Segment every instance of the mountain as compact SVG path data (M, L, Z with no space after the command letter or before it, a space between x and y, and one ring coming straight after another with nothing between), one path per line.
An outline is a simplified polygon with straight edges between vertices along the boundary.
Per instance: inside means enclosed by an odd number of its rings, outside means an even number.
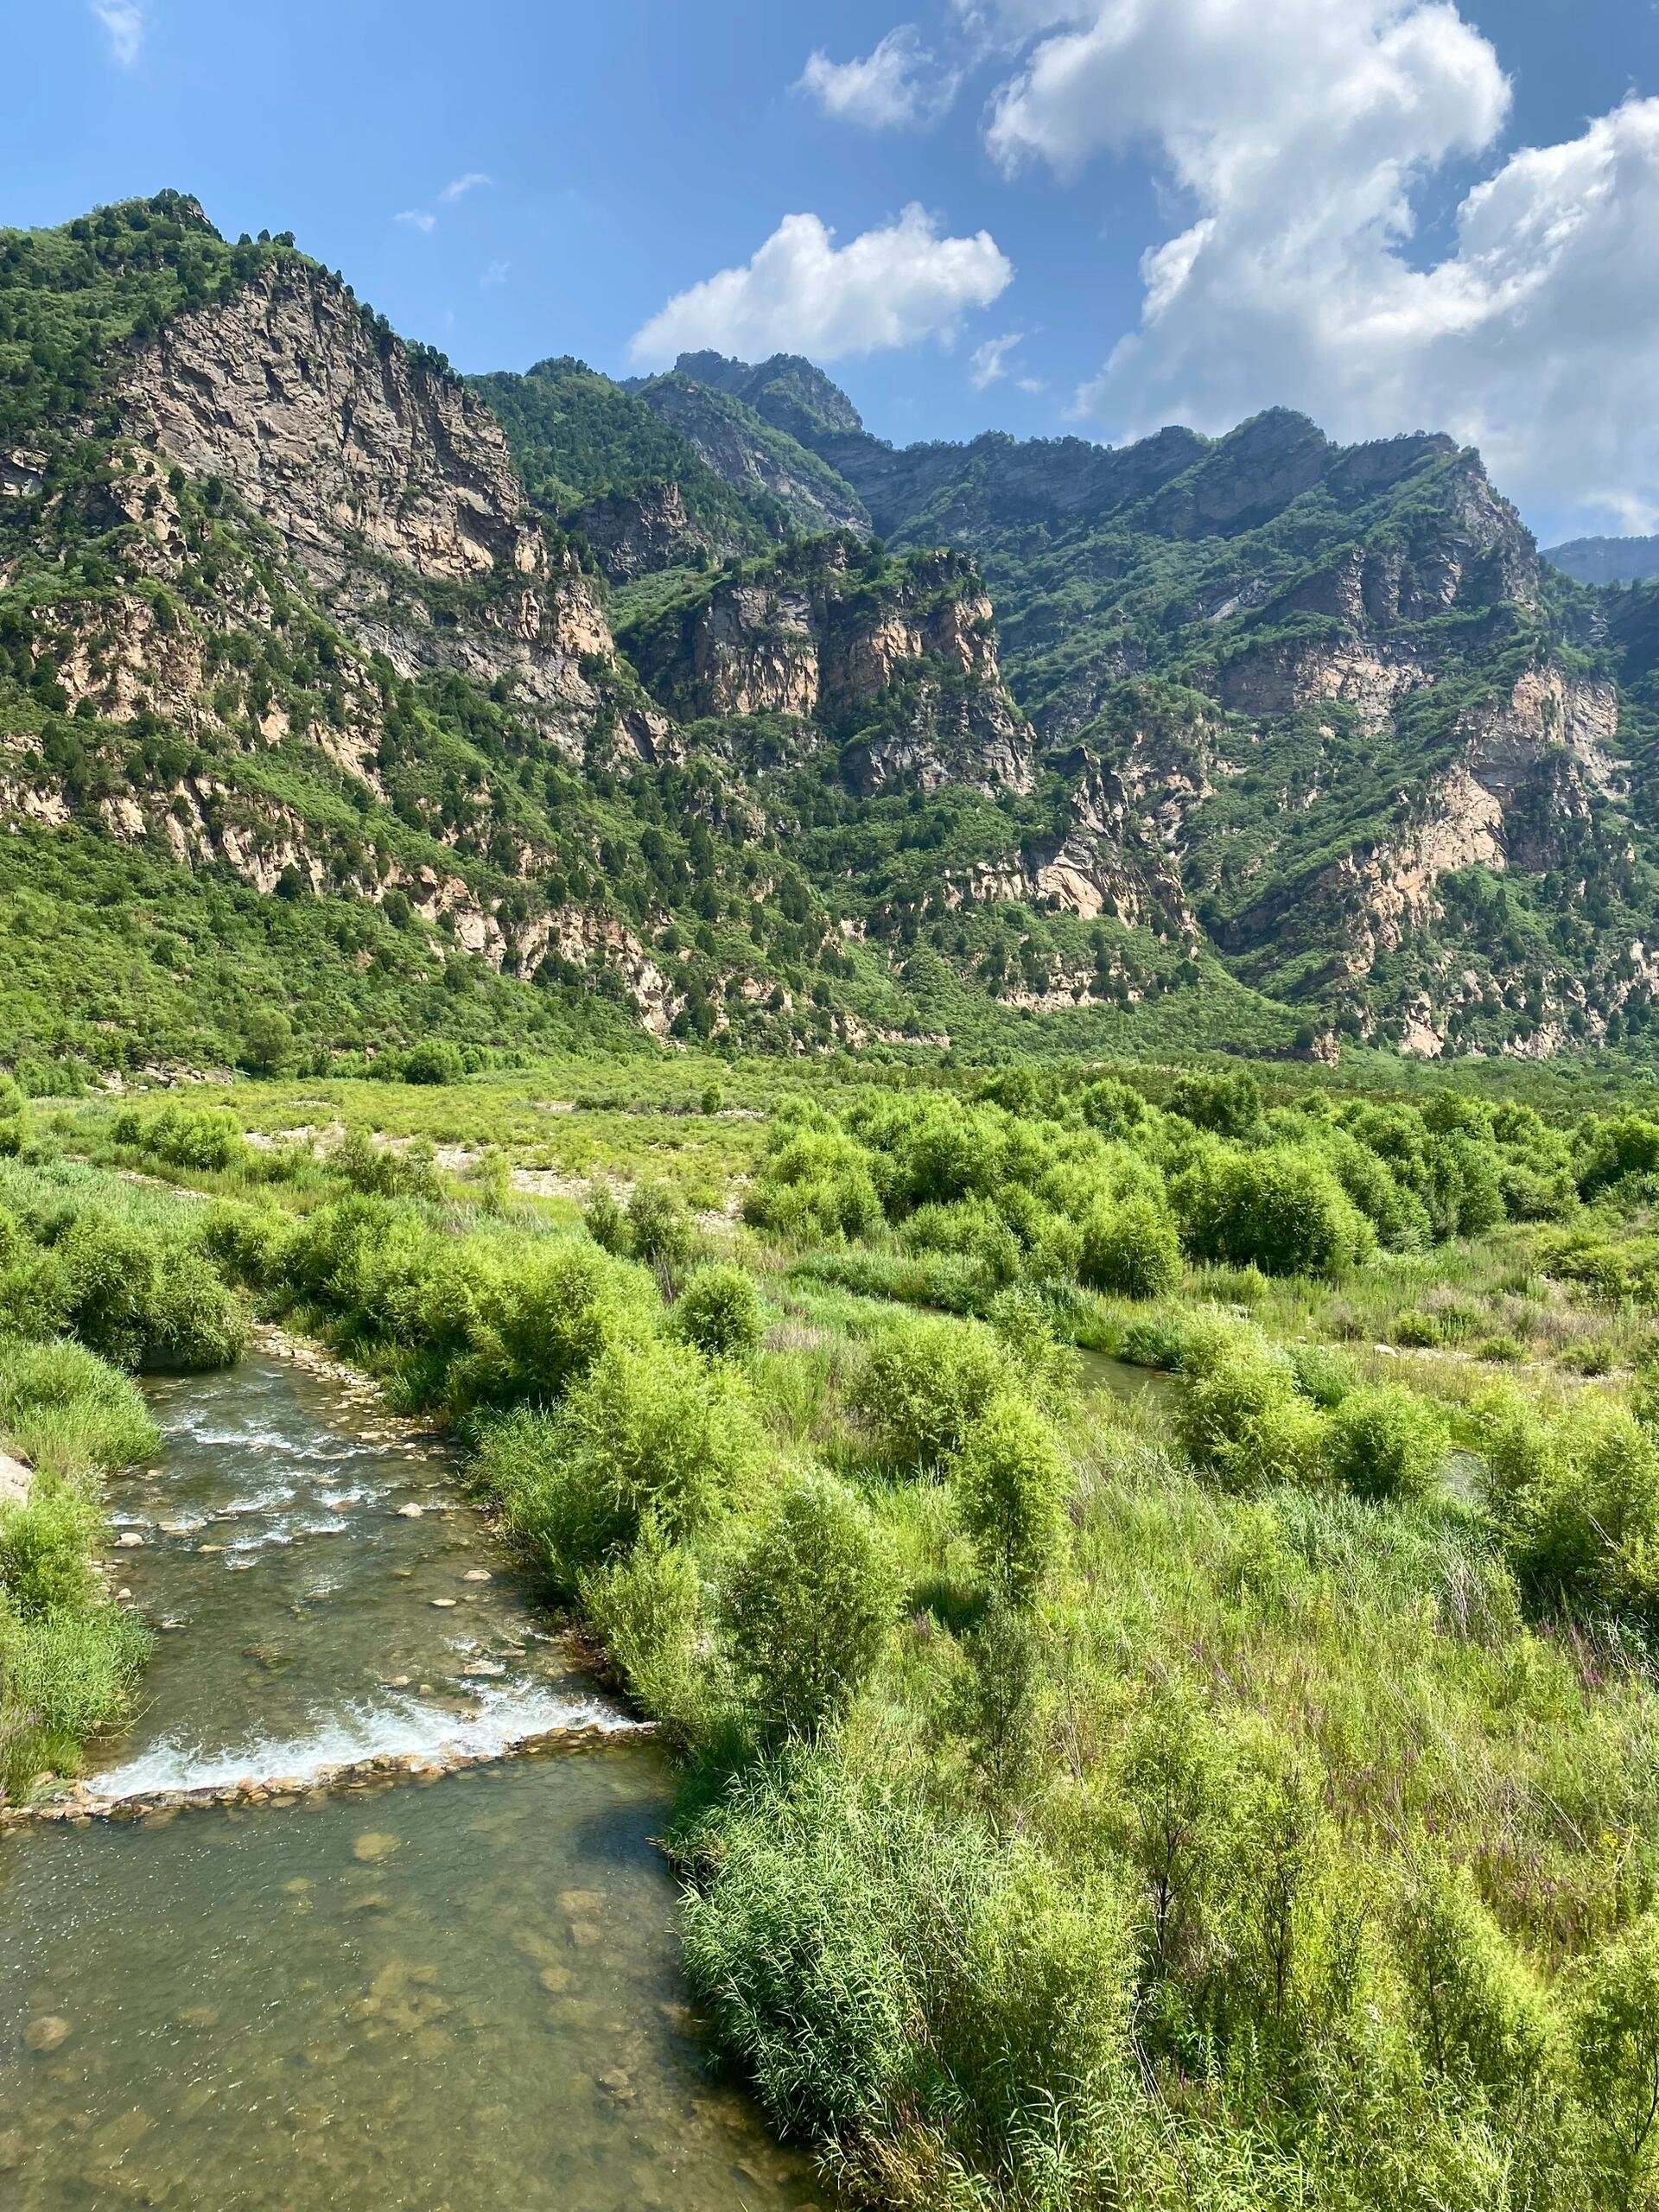
M1637 697L1621 692L1618 619L1549 568L1474 454L1442 436L1414 435L1344 449L1302 416L1274 410L1216 441L1176 428L1119 450L1075 439L891 447L816 390L794 427L863 502L883 539L898 548L952 544L972 555L996 608L1009 689L1036 728L1042 763L1068 781L1070 810L1025 876L1027 891L1073 900L1064 876L1070 828L1109 817L1128 848L1160 852L1209 944L1240 981L1343 1031L1433 1053L1459 1047L1541 1054L1643 1027L1656 982L1656 875ZM677 365L760 403L792 364L716 364L699 355Z
M90 1071L224 1062L327 1067L348 1052L396 1052L437 1034L475 1048L623 1047L642 1031L787 1048L945 1033L992 1044L1023 1022L1020 997L987 993L971 963L930 957L916 925L944 851L961 873L991 867L1044 824L1028 728L1001 683L989 603L970 562L956 554L890 556L855 533L809 544L766 493L734 492L640 400L569 362L478 390L390 327L285 237L226 243L193 200L168 192L42 232L0 232L0 1057L39 1084ZM1279 1033L1285 1017L1146 931L998 920L1000 957L1046 983L1061 959L1143 1002L1182 989L1178 1027L1203 1039ZM645 600L607 582L588 530L602 502L656 504L664 534L637 550ZM812 690L761 700L755 612L809 627ZM1076 995L1109 1028L1117 1014L1092 986ZM651 684L616 642L626 615ZM684 671L667 645L676 620L692 652ZM799 447L803 474L828 480L827 466ZM788 435L753 416L779 453Z
M1177 429L1119 451L1074 439L888 447L810 363L696 357L626 388L567 358L467 382L432 350L408 343L285 235L226 242L193 200L171 192L0 241L0 1057L38 1084L147 1065L330 1065L445 1037L474 1050L632 1049L642 1033L786 1050L931 1039L978 1052L1332 1049L1334 1033L1438 1050L1555 1052L1582 1040L1640 1040L1655 983L1658 621L1653 593L1588 590L1549 569L1472 454L1432 435L1340 448L1302 417L1274 411L1214 441Z
M1627 584L1659 578L1659 537L1593 537L1573 540L1545 550L1542 557L1567 575L1581 583L1594 586Z

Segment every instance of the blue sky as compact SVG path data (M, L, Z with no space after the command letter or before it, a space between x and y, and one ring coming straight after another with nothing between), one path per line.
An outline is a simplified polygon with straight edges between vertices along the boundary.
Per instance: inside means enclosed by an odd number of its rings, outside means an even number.
M1302 406L1344 437L1439 426L1474 439L1540 531L1659 526L1659 19L1649 0L846 0L791 9L758 0L0 0L10 124L0 149L0 220L36 225L168 183L196 192L224 232L289 229L410 334L441 344L461 368L515 367L564 351L622 374L684 341L756 353L790 346L824 359L880 434L895 438L1077 431L1116 441L1174 419L1213 431L1274 400Z

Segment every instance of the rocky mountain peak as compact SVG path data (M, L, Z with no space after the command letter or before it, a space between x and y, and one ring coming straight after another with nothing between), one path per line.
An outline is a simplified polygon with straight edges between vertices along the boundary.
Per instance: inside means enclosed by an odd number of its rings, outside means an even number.
M761 364L752 365L709 351L682 353L676 361L674 372L741 399L773 425L807 443L817 435L859 433L863 429L862 419L849 397L817 365L801 356L778 353Z

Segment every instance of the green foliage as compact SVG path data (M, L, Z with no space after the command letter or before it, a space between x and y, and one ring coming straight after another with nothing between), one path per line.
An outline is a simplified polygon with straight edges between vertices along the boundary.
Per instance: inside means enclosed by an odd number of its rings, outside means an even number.
M132 1368L210 1369L233 1363L245 1348L249 1327L245 1312L202 1255L175 1239L169 1242L112 1214L88 1208L78 1216L54 1248L62 1269L67 1317L75 1334L94 1351L118 1365Z
M246 1157L240 1128L234 1116L222 1109L200 1110L174 1103L149 1116L134 1107L125 1108L111 1124L111 1141L172 1166L196 1172L224 1171Z
M1438 1408L1421 1396L1403 1389L1347 1389L1332 1409L1323 1447L1325 1464L1335 1479L1360 1497L1374 1500L1410 1500L1426 1496L1446 1451L1446 1428Z
M1236 1266L1256 1266L1269 1274L1332 1274L1367 1257L1375 1244L1372 1231L1329 1168L1311 1152L1217 1150L1201 1156L1171 1187L1185 1243L1196 1257Z
M1659 2144L1659 1923L1650 1913L1612 1939L1589 1959L1577 1989L1572 2024L1578 2079L1597 2133L1608 2200L1621 2209L1647 2202Z
M1494 1393L1478 1409L1488 1507L1523 1586L1544 1600L1630 1611L1646 1619L1659 1618L1659 1443L1627 1410L1588 1397L1557 1414L1548 1414L1514 1390Z
M709 1262L695 1270L686 1281L671 1311L671 1333L710 1358L744 1360L760 1347L765 1334L764 1315L752 1275L739 1266Z
M633 1257L659 1269L671 1280L678 1276L690 1264L696 1246L696 1228L677 1193L664 1183L640 1183L630 1198L626 1216L628 1243Z
M1243 1341L1222 1351L1192 1378L1179 1405L1179 1423L1182 1441L1193 1459L1230 1489L1245 1492L1274 1483L1312 1481L1319 1474L1326 1433L1325 1424L1317 1409L1298 1393L1290 1363L1263 1347Z
M969 1427L956 1461L954 1478L959 1516L975 1547L981 1575L998 1602L1016 1607L1032 1605L1064 1552L1071 1472L1052 1430L1033 1408L1017 1396L995 1397Z
M1432 1864L1421 1872L1402 1896L1395 1918L1395 1942L1406 1986L1412 2024L1428 2063L1437 2075L1473 2082L1500 2103L1522 2097L1536 2083L1550 2056L1551 2024L1541 1990L1482 1902L1467 1869Z
M61 1477L39 1476L27 1501L0 1507L0 1604L26 1623L58 1611L89 1611L99 1592L92 1555L100 1534L99 1516L88 1497Z
M881 1205L864 1148L840 1134L807 1131L791 1136L772 1159L743 1201L744 1219L781 1237L815 1241L868 1234L882 1219Z
M68 1342L15 1343L0 1349L0 1428L29 1462L49 1473L77 1478L132 1465L151 1456L159 1445L159 1435L137 1388L84 1346Z
M918 1318L891 1324L873 1344L853 1384L849 1402L863 1425L875 1463L889 1472L908 1474L936 1472L948 1467L963 1447L973 1423L985 1413L1002 1381L1002 1363L995 1338L988 1331Z
M1097 1210L1084 1225L1078 1278L1090 1288L1139 1300L1166 1297L1179 1289L1182 1268L1179 1237L1174 1221L1165 1209L1148 1198L1128 1198L1118 1205Z
M760 1733L812 1738L842 1712L872 1673L896 1612L899 1585L886 1543L863 1505L841 1484L825 1475L804 1475L790 1482L732 1569L721 1593L721 1612L740 1683Z
M518 1414L488 1430L480 1461L484 1480L504 1502L509 1523L544 1567L553 1587L563 1596L575 1595L582 1576L628 1550L648 1522L671 1541L690 1535L750 1485L764 1461L764 1438L752 1395L730 1368L708 1365L689 1350L662 1342L642 1350L614 1343L573 1380L563 1402L549 1414Z
M720 1688L711 1683L705 1653L708 1632L702 1585L694 1556L685 1547L671 1542L655 1521L648 1522L630 1551L582 1574L577 1590L583 1615L604 1649L613 1670L642 1708L664 1725L685 1748L698 1748L711 1737L720 1716ZM592 1536L586 1536L572 1549L580 1552L592 1548Z

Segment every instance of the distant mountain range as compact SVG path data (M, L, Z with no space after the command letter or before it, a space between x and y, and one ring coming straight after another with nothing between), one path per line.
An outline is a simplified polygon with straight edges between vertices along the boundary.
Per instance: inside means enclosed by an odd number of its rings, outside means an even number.
M1644 1051L1659 963L1659 833L1654 817L1659 586L1608 593L1546 562L1472 452L1435 435L1339 448L1302 416L1274 410L1213 441L1178 428L1120 450L1076 439L887 445L810 361L684 355L669 374L620 385L568 358L464 383L283 238L226 243L192 200L168 193L46 232L0 233L0 1062L35 1066L334 1060L442 1033L476 1047L624 1046L632 1028L780 1050L948 1041L964 1052L1335 1051L1342 1036L1438 1052L1555 1052L1610 1039Z
M1546 550L1543 557L1575 581L1592 586L1626 585L1659 578L1659 536L1621 537L1597 537L1573 540Z

